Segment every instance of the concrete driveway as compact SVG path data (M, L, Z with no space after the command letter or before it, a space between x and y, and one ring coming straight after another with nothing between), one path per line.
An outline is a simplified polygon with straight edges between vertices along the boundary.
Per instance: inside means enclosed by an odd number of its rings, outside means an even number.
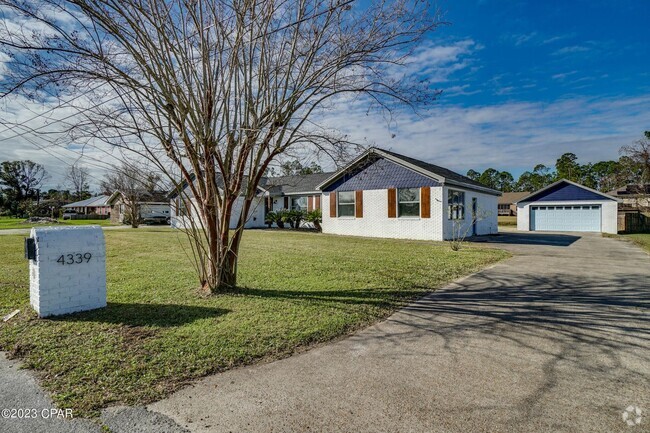
M112 408L105 411L101 419L113 432L178 431L213 432L557 432L617 432L650 431L650 256L631 244L598 235L534 234L510 233L488 239L490 245L512 251L516 256L426 297L384 321L350 337L280 361L238 369L204 379L146 408ZM629 427L623 419L623 411L631 405L642 409L641 424ZM634 411L627 421L634 422L637 418Z
M209 377L148 408L170 417L181 426L197 432L530 432L550 431L583 432L650 431L650 257L636 246L599 235L510 234L491 238L495 246L513 251L513 258L430 295L385 321L344 340L277 362L240 369ZM640 426L630 427L623 421L622 412L631 404L644 410Z

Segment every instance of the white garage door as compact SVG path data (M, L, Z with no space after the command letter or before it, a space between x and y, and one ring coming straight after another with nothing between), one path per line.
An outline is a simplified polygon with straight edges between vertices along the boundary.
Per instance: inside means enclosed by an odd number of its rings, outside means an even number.
M531 206L530 221L531 230L536 231L567 231L590 232L601 232L601 205L567 205L565 206Z

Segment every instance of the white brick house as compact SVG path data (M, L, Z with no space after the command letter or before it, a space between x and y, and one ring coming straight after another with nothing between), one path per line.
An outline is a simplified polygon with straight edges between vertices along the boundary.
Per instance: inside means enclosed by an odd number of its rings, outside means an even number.
M430 240L444 240L452 238L454 232L468 235L484 235L497 233L497 200L500 192L486 187L466 177L444 168L382 149L371 148L342 170L331 176L318 186L322 192L323 232L343 235Z
M465 236L497 234L497 199L501 193L450 170L386 150L371 148L337 173L323 173L262 179L245 224L245 228L265 228L265 215L271 211L298 209L305 211L322 209L322 229L324 233L358 236L432 240L444 240L452 238L455 232ZM188 227L191 222L200 227L196 203L186 190L181 194L171 194L171 226L177 228ZM239 220L243 198L238 198L232 213L230 227L234 228Z

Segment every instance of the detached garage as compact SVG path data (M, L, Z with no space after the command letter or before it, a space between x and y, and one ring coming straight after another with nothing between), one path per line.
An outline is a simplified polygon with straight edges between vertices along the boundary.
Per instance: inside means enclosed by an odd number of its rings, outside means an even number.
M617 213L618 203L616 198L576 183L564 179L550 185L523 198L517 202L517 228L521 231L556 231L617 233Z

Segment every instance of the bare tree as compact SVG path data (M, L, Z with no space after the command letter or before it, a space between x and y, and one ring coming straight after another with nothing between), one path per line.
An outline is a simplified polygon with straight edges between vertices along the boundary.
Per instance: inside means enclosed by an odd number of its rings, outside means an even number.
M68 169L66 176L66 181L71 187L75 200L81 200L90 196L89 189L89 180L90 176L88 170L84 167L75 163Z
M21 204L26 201L39 200L40 189L45 181L48 177L46 170L42 165L29 160L22 161L3 161L0 165L0 186L6 201L5 207L7 207L12 215L17 215L20 211Z
M11 58L0 90L5 96L20 91L34 97L60 89L93 89L92 101L104 100L104 104L85 104L81 120L74 122L75 134L130 150L154 162L176 185L188 184L186 199L200 219L187 230L202 288L213 293L236 285L237 261L243 229L261 180L269 164L290 150L311 149L336 159L349 156L353 144L320 123L324 112L358 102L389 112L397 105L415 108L433 101L438 93L430 84L406 74L405 61L423 38L440 24L438 12L425 2L404 0L357 2L350 0L120 0L44 0L38 1L0 0L14 24L22 17L38 25L7 26L0 30L0 46ZM235 229L228 227L236 200L244 200Z
M637 182L640 184L650 183L650 131L645 131L643 137L632 144L623 146L621 147L620 152L625 157L626 170L632 172L637 178Z
M118 192L121 196L121 202L125 209L124 214L125 220L129 222L132 228L136 228L139 226L141 217L141 206L142 202L148 199L157 190L157 184L153 180L157 176L135 165L125 163L111 172L106 174L100 185L104 194L111 195Z

